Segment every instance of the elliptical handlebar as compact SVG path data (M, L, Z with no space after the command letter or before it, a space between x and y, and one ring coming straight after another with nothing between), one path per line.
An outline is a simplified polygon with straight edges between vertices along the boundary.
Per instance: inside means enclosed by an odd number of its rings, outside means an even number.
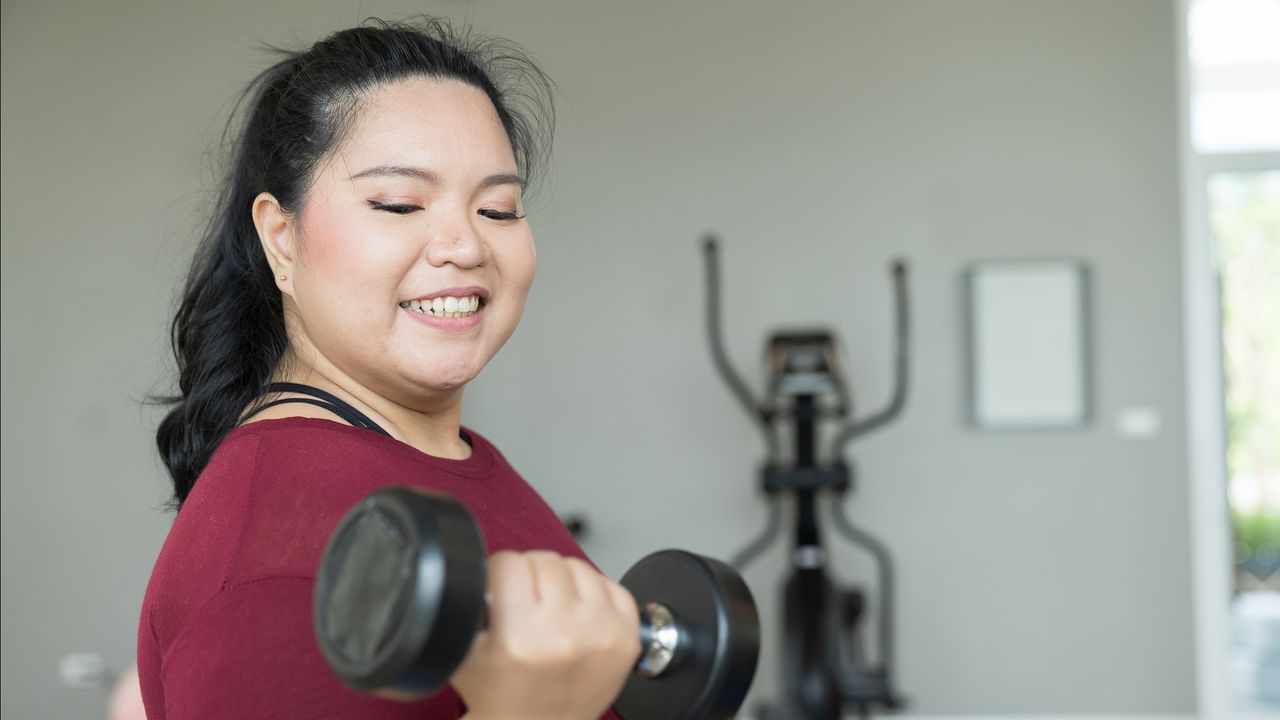
M767 449L767 460L771 463L779 458L779 441L771 424L769 409L755 400L746 384L730 363L724 347L721 329L720 290L718 242L714 235L708 234L703 240L707 293L707 324L709 344L714 364L736 398L764 435ZM905 407L909 383L910 318L907 281L907 264L899 258L892 263L891 269L895 300L894 387L889 403L882 411L861 420L849 420L833 440L833 457L842 457L846 445L854 439L873 431L894 420Z
M707 234L703 243L706 273L707 297L707 326L711 353L715 366L739 402L764 434L767 454L767 462L774 463L779 457L779 442L775 431L769 421L769 412L763 405L755 400L749 388L732 366L724 349L720 318L720 293L718 243L713 235Z
M861 420L850 420L833 439L833 457L842 457L846 445L852 440L877 429L895 419L904 408L908 391L910 322L907 281L907 267L905 261L899 259L894 261L891 267L895 298L894 387L889 404L880 412Z

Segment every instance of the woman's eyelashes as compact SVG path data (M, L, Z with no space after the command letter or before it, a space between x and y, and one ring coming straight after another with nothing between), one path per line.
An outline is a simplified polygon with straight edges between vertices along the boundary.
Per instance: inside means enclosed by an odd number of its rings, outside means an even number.
M421 206L403 203L384 203L377 200L369 199L368 203L372 209L388 212L399 215L405 215L418 210L422 210Z
M509 221L523 219L527 216L524 214L517 214L516 212L502 211L489 208L483 208L477 211L480 215L490 219Z
M398 215L406 215L424 208L422 206L406 203L386 203L373 199L367 201L370 207L374 210L387 212ZM476 213L491 220L510 221L524 219L527 215L512 211L506 211L489 208L480 208Z

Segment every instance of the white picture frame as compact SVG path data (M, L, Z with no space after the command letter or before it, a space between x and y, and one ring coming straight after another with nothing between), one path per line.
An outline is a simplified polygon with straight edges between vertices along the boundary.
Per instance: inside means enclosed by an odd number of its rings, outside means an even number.
M969 419L977 428L991 430L1045 430L1079 428L1088 424L1091 415L1090 288L1089 269L1084 261L1068 259L1039 259L1031 260L992 260L973 263L965 274L965 305L967 309L968 341Z

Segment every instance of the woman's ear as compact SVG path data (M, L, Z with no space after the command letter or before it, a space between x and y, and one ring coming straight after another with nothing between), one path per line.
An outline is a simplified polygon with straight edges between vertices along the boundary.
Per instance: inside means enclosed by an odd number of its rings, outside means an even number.
M252 207L252 215L259 239L269 264L275 276L276 284L283 293L292 296L294 245L294 218L282 208L276 198L268 192L262 192L254 200Z

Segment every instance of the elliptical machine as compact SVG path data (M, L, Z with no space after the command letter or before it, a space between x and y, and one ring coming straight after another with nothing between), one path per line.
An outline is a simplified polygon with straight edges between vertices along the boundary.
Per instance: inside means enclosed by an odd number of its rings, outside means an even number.
M852 488L852 466L843 459L846 444L889 423L903 411L907 391L909 331L906 266L900 259L892 264L895 305L895 382L889 406L865 419L853 420L849 393L840 371L835 337L828 331L781 331L770 336L766 349L768 376L766 402L759 403L727 359L721 335L718 247L716 239L709 235L704 242L707 289L707 326L713 362L728 387L763 433L768 454L761 474L769 511L765 531L735 556L731 562L740 572L772 543L779 532L781 494L792 493L795 499L795 531L790 573L784 584L784 698L760 708L760 720L838 720L849 709L867 717L875 706L895 711L904 703L893 686L893 565L886 545L850 524L840 499ZM818 493L825 490L837 496L831 504L833 525L846 540L870 553L876 564L879 584L878 665L867 661L858 624L866 604L861 589L837 587L827 572L828 553L823 548L817 513ZM830 461L822 462L817 453L819 420L834 419L844 423L834 438ZM778 424L792 421L794 450L789 463L781 456Z

